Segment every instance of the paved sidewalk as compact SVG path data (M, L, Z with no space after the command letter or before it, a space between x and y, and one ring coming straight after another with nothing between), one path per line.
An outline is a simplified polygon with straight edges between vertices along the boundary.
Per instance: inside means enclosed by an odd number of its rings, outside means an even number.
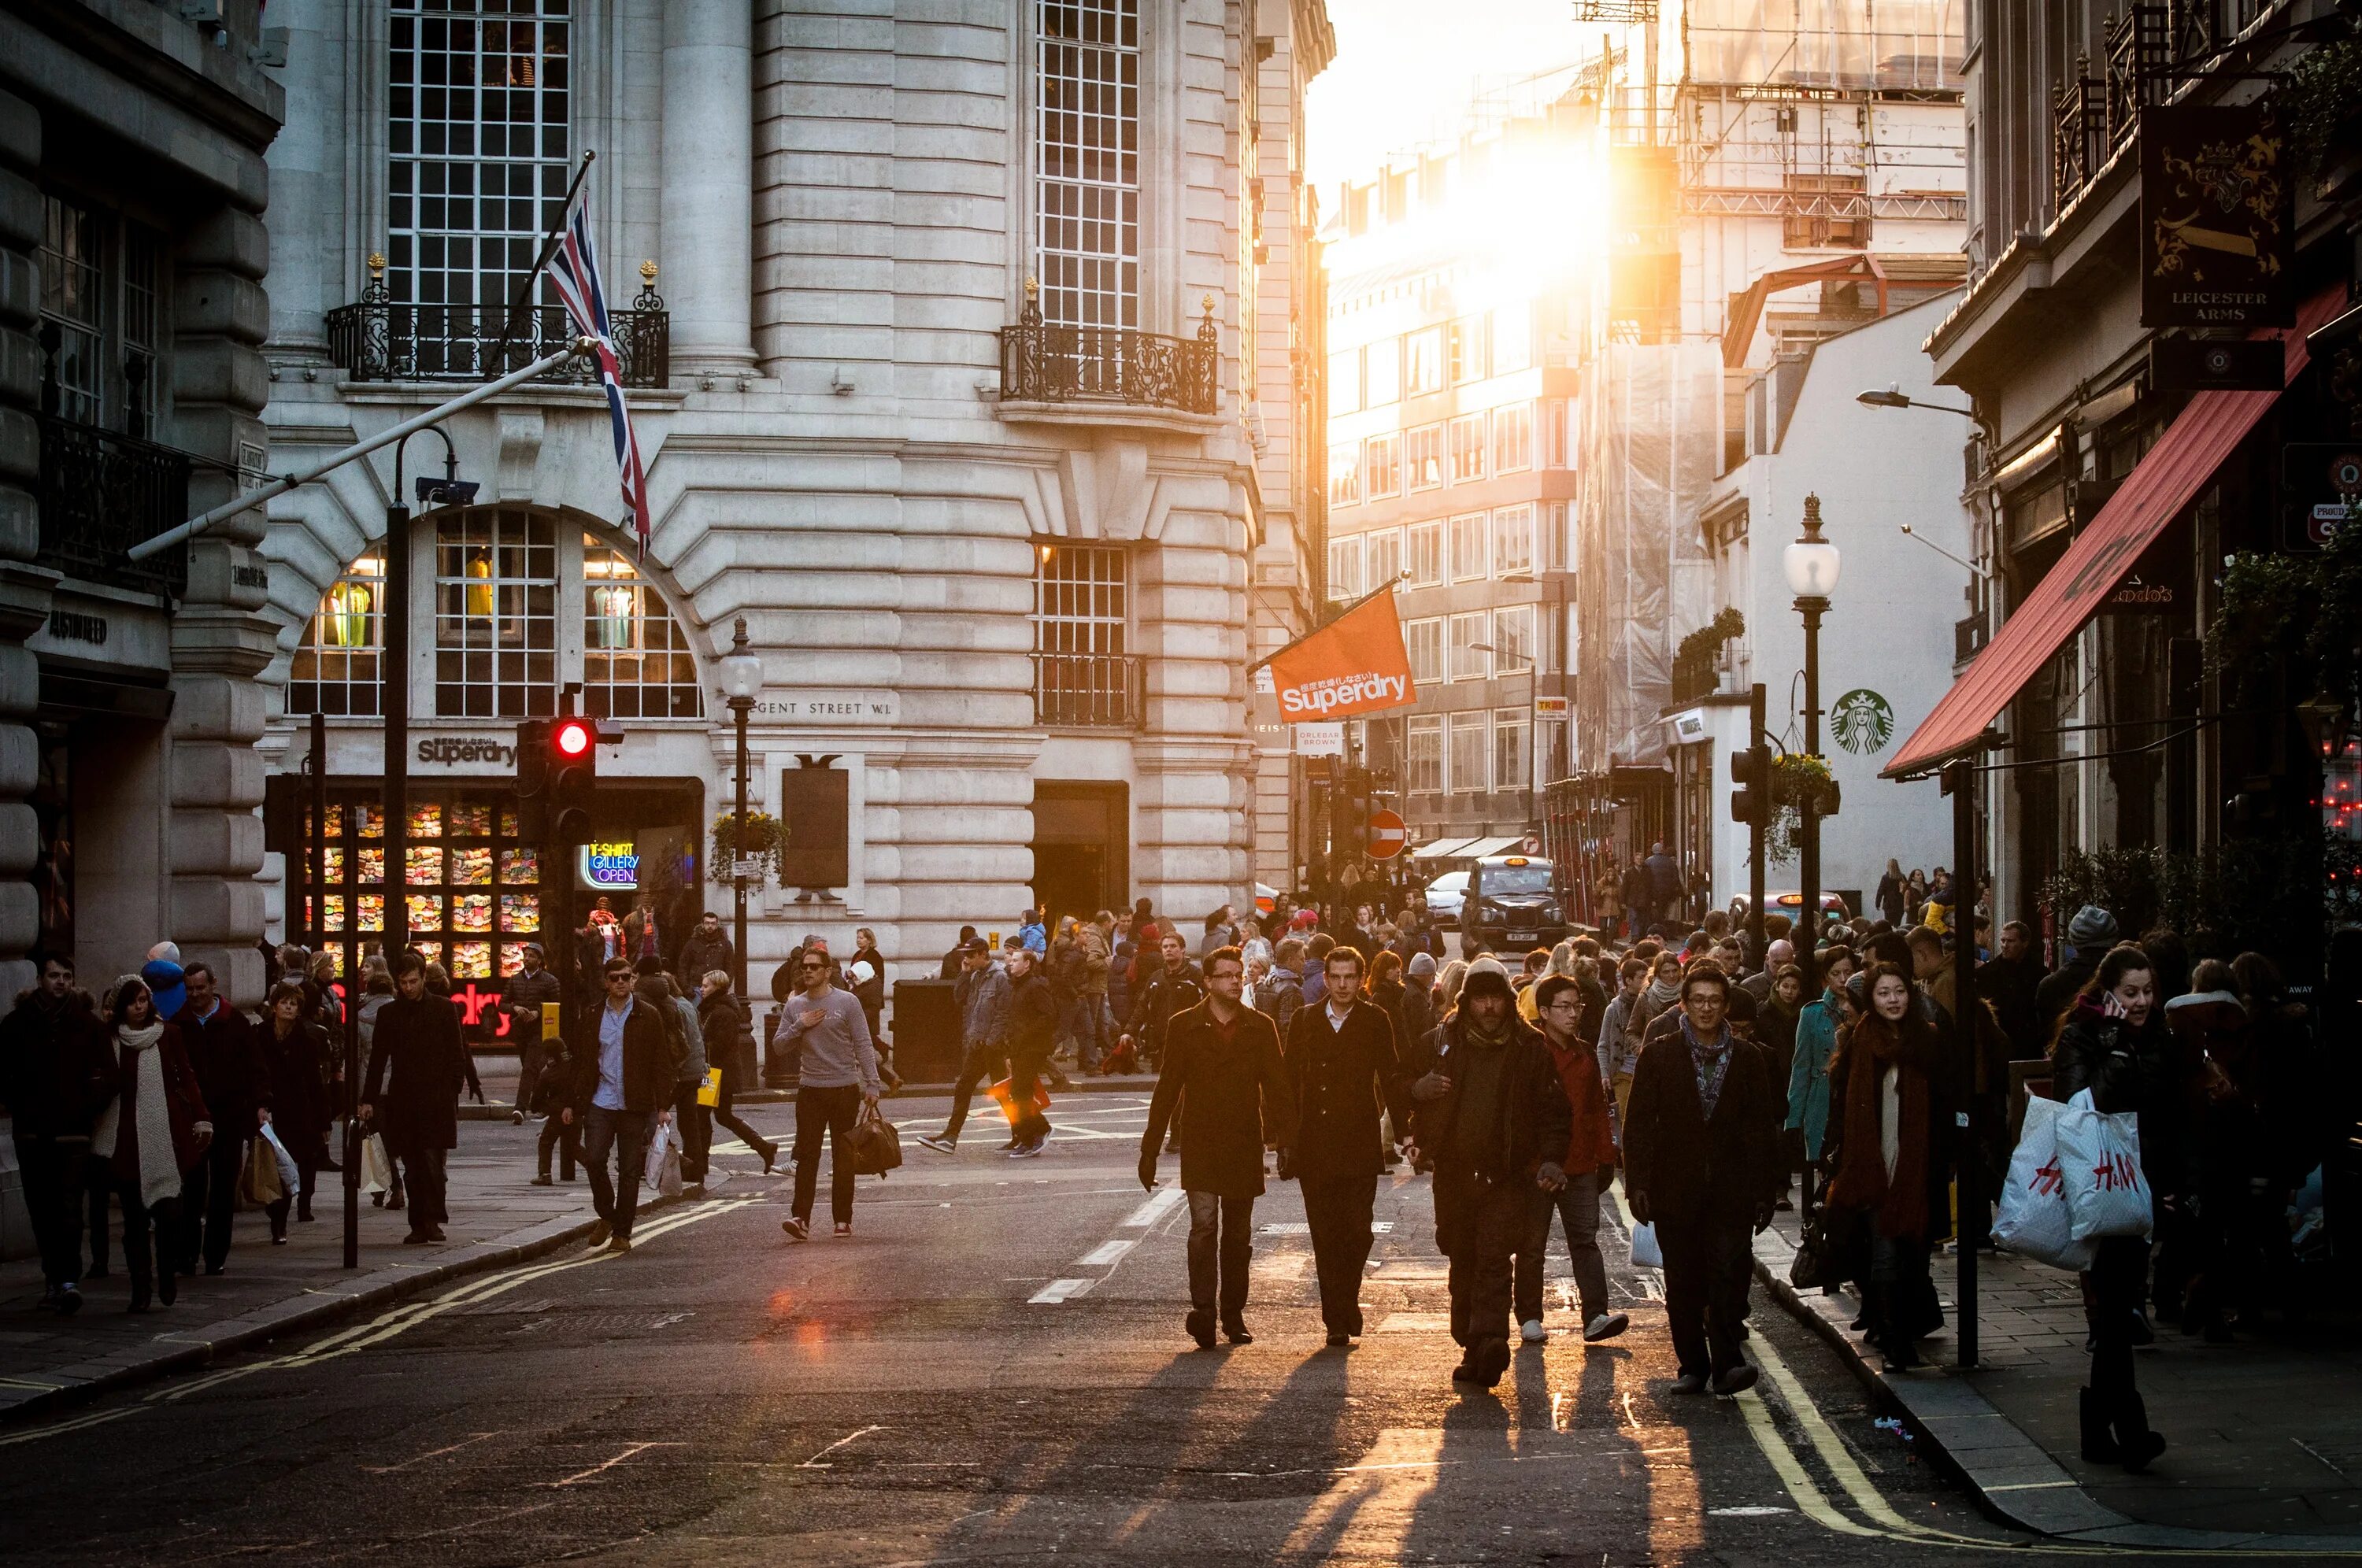
M1938 1256L1934 1271L1948 1328L1921 1345L1930 1368L1890 1375L1847 1326L1860 1310L1856 1295L1796 1291L1787 1281L1800 1216L1785 1212L1755 1243L1758 1271L1774 1297L1847 1353L1864 1379L1886 1389L1902 1407L1922 1441L1934 1444L1992 1511L2042 1532L2111 1544L2222 1551L2257 1544L2300 1551L2362 1549L2362 1346L2342 1321L2290 1330L2273 1320L2263 1334L2242 1332L2232 1345L2210 1345L2160 1323L2154 1345L2137 1353L2137 1375L2152 1425L2169 1438L2168 1452L2143 1476L2081 1459L2077 1398L2089 1365L2077 1277L2003 1253L1979 1257L1980 1368L1957 1371L1956 1258Z
M359 1268L342 1268L343 1176L323 1171L312 1224L290 1221L288 1243L270 1245L267 1218L258 1209L237 1215L226 1274L181 1280L177 1303L131 1316L118 1226L110 1246L111 1276L83 1281L84 1308L65 1320L37 1307L43 1286L37 1259L0 1264L0 1423L73 1402L104 1389L146 1380L468 1273L524 1260L585 1236L595 1220L587 1182L531 1187L538 1122L513 1128L504 1122L468 1124L450 1160L448 1242L417 1247L402 1243L408 1216L359 1201ZM725 1132L711 1165L707 1190L759 1177L760 1163ZM748 1119L767 1136L792 1136L786 1108L751 1109ZM642 1213L659 1204L653 1193L643 1190Z

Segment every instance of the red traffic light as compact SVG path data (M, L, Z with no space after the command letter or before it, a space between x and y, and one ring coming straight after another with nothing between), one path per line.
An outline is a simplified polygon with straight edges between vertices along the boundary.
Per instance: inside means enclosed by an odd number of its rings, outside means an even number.
M594 732L590 722L578 719L568 719L560 722L554 730L552 739L557 751L565 756L579 757L590 752L594 743Z

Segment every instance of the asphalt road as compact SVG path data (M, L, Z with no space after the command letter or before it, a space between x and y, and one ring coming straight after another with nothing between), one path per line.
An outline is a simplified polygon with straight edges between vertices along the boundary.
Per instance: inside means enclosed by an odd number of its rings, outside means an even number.
M781 1234L789 1184L757 1178L647 1220L628 1257L568 1253L469 1280L364 1320L0 1436L0 1531L10 1563L191 1564L246 1556L465 1566L557 1562L855 1564L985 1562L1448 1563L1872 1562L1903 1551L2048 1558L1981 1517L1873 1415L1828 1351L1766 1302L1754 1317L1762 1389L1735 1401L1671 1397L1673 1368L1651 1279L1622 1266L1620 1232L1608 1241L1613 1283L1635 1326L1613 1345L1584 1348L1559 1282L1547 1346L1522 1350L1497 1394L1456 1393L1427 1183L1405 1173L1379 1194L1380 1242L1363 1297L1371 1331L1354 1352L1325 1350L1299 1198L1281 1183L1260 1205L1251 1346L1201 1353L1183 1335L1185 1221L1169 1158L1157 1195L1143 1195L1132 1172L1144 1099L1093 1095L1063 1099L1048 1154L1011 1163L982 1125L951 1158L917 1149L941 1103L894 1101L911 1163L860 1187L854 1239L827 1238L795 1246ZM785 1108L763 1108L757 1125L784 1131Z

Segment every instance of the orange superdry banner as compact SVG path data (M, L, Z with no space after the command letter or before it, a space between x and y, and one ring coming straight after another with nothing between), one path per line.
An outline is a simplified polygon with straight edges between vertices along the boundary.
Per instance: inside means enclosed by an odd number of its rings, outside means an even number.
M1411 704L1416 694L1391 585L1358 603L1331 623L1267 659L1281 718L1286 723L1332 720Z

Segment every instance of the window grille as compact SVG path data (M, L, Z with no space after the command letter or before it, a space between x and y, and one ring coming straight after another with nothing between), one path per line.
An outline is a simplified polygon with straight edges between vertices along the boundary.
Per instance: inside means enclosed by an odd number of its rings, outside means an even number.
M1494 634L1492 639L1499 672L1505 676L1528 672L1533 661L1533 607L1529 605L1499 607L1494 611Z
M1493 417L1496 473L1506 473L1531 468L1533 458L1533 411L1531 403L1508 406L1495 410Z
M1484 679L1491 674L1490 655L1476 646L1488 641L1487 614L1481 612L1454 615L1450 618L1449 635L1451 657L1450 679L1454 680Z
M1493 514L1494 566L1496 577L1530 571L1534 563L1534 513L1530 503L1499 509Z
M642 579L629 558L586 535L583 541L584 611L583 678L586 710L593 715L621 719L693 718L702 713L701 683L689 639L656 589Z
M1405 624L1407 651L1414 681L1423 683L1439 682L1443 677L1443 622L1439 618L1415 619Z
M1401 490L1401 461L1399 438L1393 435L1372 436L1365 444L1366 495L1373 500L1399 494Z
M1410 794L1437 794L1443 789L1442 723L1440 716L1413 716L1407 723L1406 787Z
M1398 529L1385 529L1367 536L1367 588L1372 591L1399 580L1402 569L1402 532Z
M1428 587L1440 585L1443 580L1443 524L1439 521L1413 525L1409 530L1409 550L1410 587Z
M1034 607L1037 722L1051 725L1123 726L1138 723L1143 699L1140 661L1129 649L1129 558L1120 548L1043 544L1037 547Z
M377 716L381 713L384 577L382 554L374 550L363 556L330 588L312 619L292 659L286 710L292 714L325 713L331 716Z
M1487 766L1487 715L1482 712L1450 714L1449 773L1445 787L1450 792L1462 795L1486 792L1489 787Z
M1430 425L1414 428L1405 433L1407 487L1412 491L1435 488L1443 484L1444 430L1442 425Z
M1451 477L1453 484L1482 480L1486 475L1486 430L1485 414L1476 414L1455 418L1450 424Z
M517 717L552 713L557 669L557 542L552 520L516 509L485 508L436 516L435 609L436 713L447 717Z
M1487 521L1483 513L1454 517L1450 520L1451 576L1454 580L1468 580L1485 578L1487 573Z
M1413 395L1435 392L1442 389L1446 378L1444 328L1439 326L1409 333L1405 339L1405 381L1407 392Z
M1328 597L1332 600L1348 600L1362 593L1363 538L1356 536L1331 540L1329 551L1328 578Z
M1036 0L1037 158L1037 262L1042 315L1051 325L1131 329L1139 327L1139 0Z
M1494 717L1494 788L1505 790L1530 788L1529 719L1525 710L1499 710Z

